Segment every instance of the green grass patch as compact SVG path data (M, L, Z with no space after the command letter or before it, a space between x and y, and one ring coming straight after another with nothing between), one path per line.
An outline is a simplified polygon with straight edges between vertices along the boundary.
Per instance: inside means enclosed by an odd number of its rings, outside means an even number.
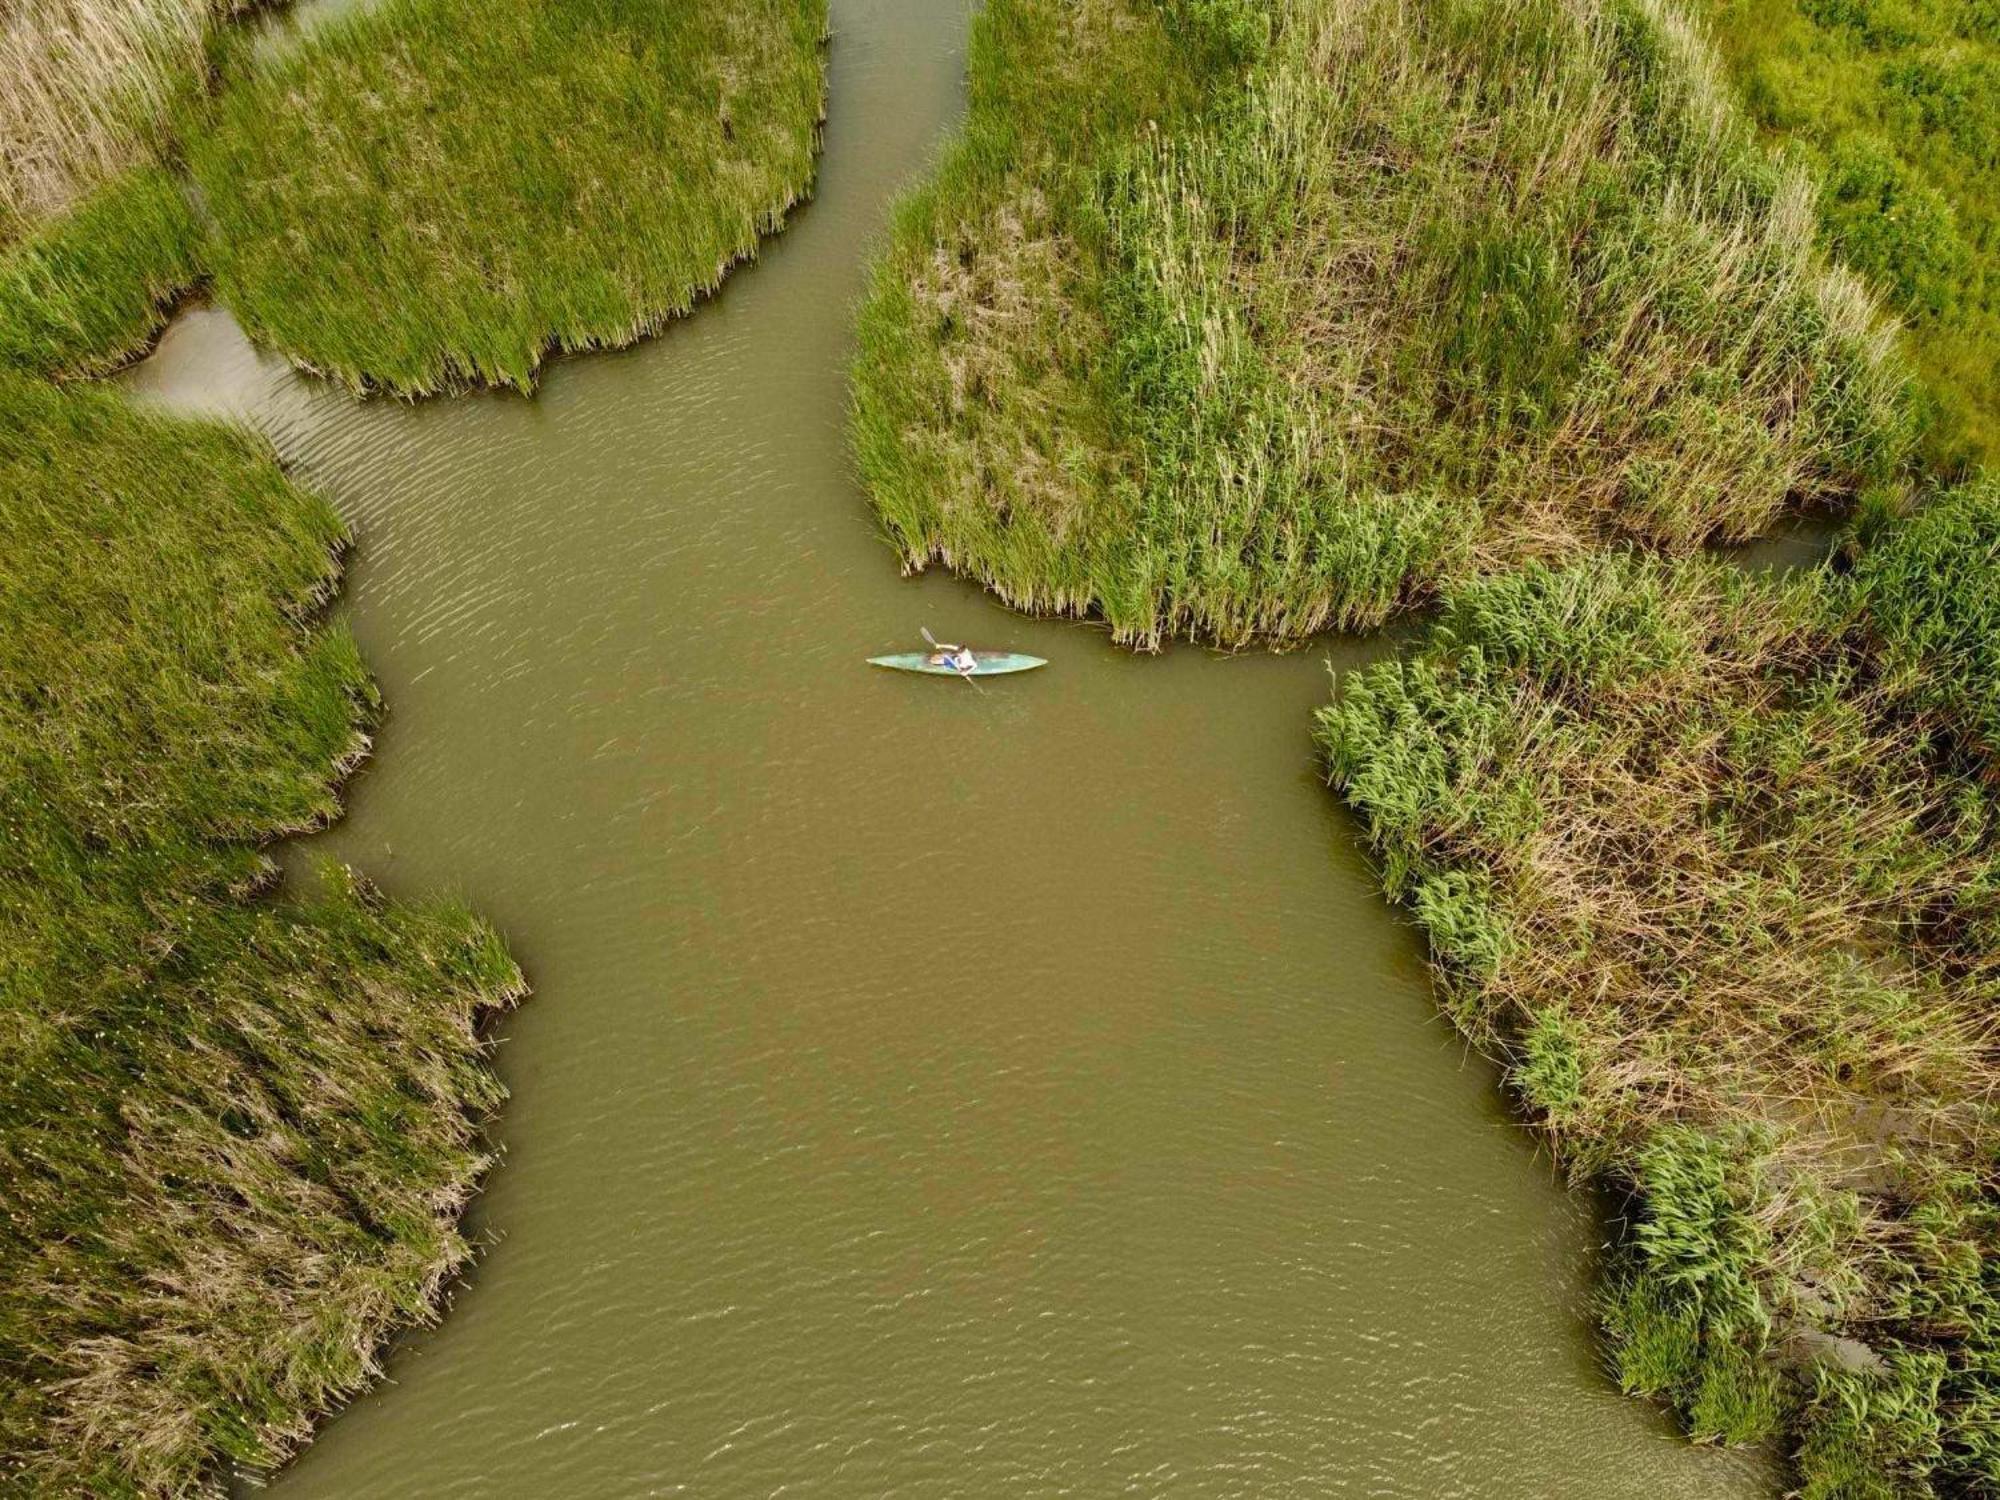
M728 5L630 0L388 0L316 29L303 42L232 77L188 154L212 221L210 251L218 292L252 336L355 388L422 393L474 382L528 387L545 352L626 344L690 309L810 188L822 108L825 0L750 0Z
M1173 632L1225 643L1371 625L1451 581L1631 541L1672 554L1760 534L1789 510L1842 502L1903 464L1915 423L1887 333L1858 284L1811 251L1811 185L1772 166L1733 111L1711 57L1674 11L1642 1L1467 0L1419 8L1290 0L1162 4L994 0L975 24L972 113L962 143L901 211L862 318L853 426L860 468L908 567L944 561L1029 609L1102 614L1120 639L1151 647Z
M335 582L340 526L326 505L290 484L262 446L232 429L144 414L108 393L0 375L0 829L0 1357L0 1488L31 1494L183 1494L213 1485L226 1462L271 1466L297 1447L317 1415L372 1376L380 1343L398 1325L430 1315L442 1278L468 1256L456 1215L484 1163L476 1121L499 1097L475 1023L518 992L521 978L491 932L457 906L391 907L338 871L330 895L306 904L256 899L274 874L255 845L334 816L337 778L363 748L374 692L348 634L317 622Z
M1825 180L1817 214L1825 241L1883 291L1912 331L1905 348L1933 395L1940 419L1931 441L1933 457L1945 462L2000 457L2000 221L2000 20L1991 4L1935 0L1705 0L1704 9L1755 118Z
M96 374L117 366L143 349L162 326L171 300L198 280L200 232L178 182L165 169L144 166L116 179L74 208L10 246L0 247L0 367L51 375Z
M1888 669L1907 679L1907 693L1996 764L2000 764L2000 592L1994 589L1994 558L2000 555L2000 486L1990 482L1968 487L1954 504L1930 507L1906 522L1880 528L1855 570L1870 599L1869 621L1875 652Z
M1709 563L1606 556L1560 570L1537 566L1456 589L1415 654L1347 677L1319 724L1333 780L1362 817L1388 887L1428 930L1446 1008L1493 1057L1578 1176L1604 1176L1634 1194L1633 1228L1604 1303L1621 1382L1670 1401L1696 1436L1738 1443L1793 1429L1804 1492L1824 1500L1991 1493L2000 1480L2000 1210L1991 1179L2000 1139L2000 1055L1991 1022L2000 998L2000 839L1990 685L2000 581L2000 489L1990 479L1939 498L1913 522L1864 533L1855 567L1776 580Z
M27 0L0 13L0 301L0 369L64 377L101 374L142 352L163 322L171 300L200 279L200 230L172 170L174 122L193 115L208 85L211 57L223 44L235 0Z

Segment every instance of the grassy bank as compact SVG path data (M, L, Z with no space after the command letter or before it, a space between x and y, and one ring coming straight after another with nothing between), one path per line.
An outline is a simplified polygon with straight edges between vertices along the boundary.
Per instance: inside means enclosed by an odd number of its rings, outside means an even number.
M1940 411L1932 452L1941 460L2000 459L2000 155L2000 22L1991 6L1923 0L1706 0L1705 11L1755 118L1825 180L1818 216L1827 243L1880 288L1913 332L1905 345Z
M965 138L900 211L862 318L853 425L861 471L908 568L944 562L1031 610L1101 614L1120 640L1149 647L1176 633L1224 643L1367 625L1436 598L1442 613L1415 656L1348 679L1321 726L1334 779L1362 818L1390 889L1427 929L1451 1017L1497 1059L1571 1171L1627 1190L1633 1229L1602 1308L1623 1384L1667 1399L1700 1438L1786 1443L1812 1500L2000 1493L1999 1062L1990 1020L2000 996L2000 488L1978 479L1904 524L1892 512L1920 440L1934 460L1976 434L1993 341L1979 333L1994 246L1984 228L1989 29L1954 10L1799 4L1820 33L1954 26L1954 41L1865 66L1924 121L1865 150L1830 130L1778 163L1736 111L1716 60L1676 10L1647 0L1444 0L1436 5L992 0L976 27ZM1789 581L1748 576L1689 554L1866 495L1858 561ZM1910 316L1933 389L1915 393L1868 291L1813 243L1848 257ZM1740 47L1778 45L1774 0L1728 10Z
M483 1164L476 1121L499 1096L474 1027L519 991L519 976L492 934L461 908L388 906L349 878L310 904L259 899L271 875L255 844L332 817L337 779L363 747L373 692L349 637L314 622L335 582L339 526L326 506L290 485L259 445L226 429L140 414L110 395L0 376L0 827L0 1408L0 1489L22 1494L187 1494L211 1488L225 1464L280 1461L329 1405L364 1382L389 1331L430 1313L442 1278L467 1257L456 1215Z
M1992 1494L2000 1480L2000 1226L1990 1175L2000 1144L2000 1057L1990 1021L2000 994L2000 839L1992 665L2000 648L2000 488L1989 481L1942 502L1913 526L1885 528L1850 577L1822 571L1780 583L1705 563L1649 564L1623 558L1506 576L1455 591L1418 653L1347 679L1321 723L1334 780L1362 818L1391 894L1408 903L1429 935L1447 1011L1505 1070L1573 1173L1607 1177L1636 1193L1636 1229L1604 1309L1624 1385L1670 1399L1696 1435L1739 1442L1792 1433L1806 1495L1820 1498Z
M626 344L687 310L809 190L822 110L825 0L746 0L732 5L626 0L501 0L388 0L317 29L300 45L233 78L189 153L212 223L209 251L218 292L252 336L353 387L421 393L473 382L528 386L546 351Z
M1791 509L1837 503L1898 470L1913 435L1904 385L1867 296L1808 249L1813 201L1805 180L1774 169L1736 118L1712 61L1674 13L1646 1L1474 0L1414 8L1380 4L996 0L977 22L971 115L962 144L900 214L863 318L853 423L863 475L909 567L943 560L1029 609L1102 613L1120 639L1150 646L1176 631L1225 643L1375 623L1446 583L1531 560L1567 560L1623 540L1672 553L1758 534Z
M200 278L200 230L177 180L162 166L144 166L131 170L11 244L0 244L0 368L51 376L95 375L116 367L148 346L162 325L172 300Z
M811 187L824 92L825 0L750 0L727 6L594 0L476 6L468 0L390 0L329 21L292 46L258 50L225 23L241 6L214 0L36 0L0 23L0 62L15 70L0 92L0 365L65 376L99 373L144 347L176 292L209 280L251 335L356 388L422 393L482 382L528 386L547 352L626 344L691 309Z

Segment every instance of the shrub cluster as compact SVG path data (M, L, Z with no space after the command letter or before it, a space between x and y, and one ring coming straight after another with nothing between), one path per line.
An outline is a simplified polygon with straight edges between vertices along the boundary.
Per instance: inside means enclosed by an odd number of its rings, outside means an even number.
M1927 384L1939 418L1930 442L1934 458L1948 462L2000 457L2000 186L2000 12L1984 0L1705 0L1704 8L1755 118L1824 178L1818 216L1827 243L1884 291L1911 329L1906 350Z

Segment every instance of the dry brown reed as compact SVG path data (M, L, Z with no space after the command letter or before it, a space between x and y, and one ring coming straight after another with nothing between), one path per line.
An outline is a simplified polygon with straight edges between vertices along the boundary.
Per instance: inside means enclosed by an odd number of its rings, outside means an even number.
M28 224L49 218L124 171L150 160L173 106L202 75L205 41L216 14L234 8L224 0L10 0L0 11L0 243Z

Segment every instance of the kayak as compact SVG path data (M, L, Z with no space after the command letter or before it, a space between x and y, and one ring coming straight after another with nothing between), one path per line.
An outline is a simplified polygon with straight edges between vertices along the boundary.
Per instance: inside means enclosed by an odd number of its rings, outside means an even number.
M969 673L962 674L935 652L912 652L868 658L869 664L892 669L942 676L987 676L1021 672L1044 666L1047 660L1035 656L1012 653L974 650L974 665Z

